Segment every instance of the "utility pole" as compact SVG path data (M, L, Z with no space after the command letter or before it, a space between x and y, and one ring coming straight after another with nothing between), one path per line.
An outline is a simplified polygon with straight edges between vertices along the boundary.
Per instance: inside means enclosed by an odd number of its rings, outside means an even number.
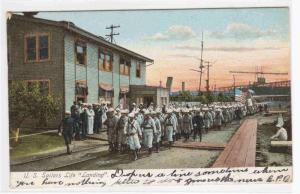
M203 44L204 46L203 37L203 31L202 33L201 48L201 53L200 64L200 68L199 66L200 70L199 73L200 71L200 76L199 80L200 78L199 83L199 97L201 93L201 87L202 75L204 66L203 65L203 46L204 48Z
M110 34L105 35L110 39L108 40L112 43L115 42L116 43L114 39L114 36L119 35L121 34L117 33L114 33L114 29L117 28L119 28L121 26L119 25L116 26L112 25L108 27L106 27L106 29L110 29Z

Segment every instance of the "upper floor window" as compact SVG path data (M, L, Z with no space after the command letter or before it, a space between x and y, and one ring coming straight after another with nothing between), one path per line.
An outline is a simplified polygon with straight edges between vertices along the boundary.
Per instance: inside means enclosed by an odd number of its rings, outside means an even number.
M86 48L86 44L82 42L77 41L75 44L75 50L76 64L79 65L85 65L87 64L86 59L87 50Z
M112 58L113 58L111 53L107 51L102 51L104 50L99 49L98 60L99 69L101 70L108 71L112 71Z
M34 34L26 35L25 38L25 61L28 62L35 62L49 60L50 56L49 41L49 34L41 33L43 34Z
M136 65L136 76L137 78L141 78L141 64L139 61Z
M130 69L131 63L130 65L130 60L126 59L125 59L121 57L120 60L120 74L123 75L129 75Z

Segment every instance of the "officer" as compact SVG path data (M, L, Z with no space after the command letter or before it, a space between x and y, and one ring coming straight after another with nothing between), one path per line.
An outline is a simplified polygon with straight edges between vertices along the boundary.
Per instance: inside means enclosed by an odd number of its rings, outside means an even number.
M71 154L70 144L71 144L73 137L74 139L75 133L75 122L74 118L71 117L71 113L70 111L66 111L65 113L65 117L61 122L59 126L58 133L59 136L63 136L67 150L67 154Z
M109 150L110 152L114 152L117 151L118 147L117 138L117 131L118 117L114 114L114 110L113 108L109 108L107 114L108 112L108 117L104 123L107 127L107 133L109 145Z
M148 150L149 154L152 154L153 138L154 134L156 134L157 133L155 123L151 116L150 117L150 113L147 109L144 113L145 119L144 117L144 121L142 125L142 128L144 140L144 146L149 149Z
M157 133L155 134L154 135L154 142L156 149L156 151L158 154L160 145L161 137L161 125L159 117L160 113L161 112L152 111L151 113L153 117L155 124Z
M189 141L188 140L193 128L192 120L192 116L189 113L189 109L187 108L186 107L183 111L183 119L182 117L183 123L182 122L183 128L183 132L185 137L185 141Z
M169 143L169 149L170 149L173 142L173 134L176 129L176 121L175 121L173 116L172 115L172 110L170 109L166 109L167 116L166 117L164 123L165 123L166 135L167 140Z
M202 129L204 125L203 116L200 111L201 110L197 110L195 114L195 115L192 120L193 124L194 134L194 141L196 141L196 136L199 135L200 143L202 140Z
M133 152L134 160L137 160L138 158L138 151L141 147L139 139L139 136L142 136L142 134L138 123L135 118L135 114L132 112L128 114L128 122L126 126L126 130L125 133L128 138L127 140L130 150Z
M118 120L117 129L118 148L119 152L124 152L126 151L127 143L126 139L127 139L125 134L126 128L127 122L128 124L128 119L127 115L129 111L125 109L120 111L121 115L120 119Z

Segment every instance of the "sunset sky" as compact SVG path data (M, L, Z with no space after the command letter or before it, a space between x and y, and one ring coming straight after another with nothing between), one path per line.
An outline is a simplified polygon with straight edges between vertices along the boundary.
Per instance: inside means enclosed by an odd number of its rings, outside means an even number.
M147 67L147 84L152 85L158 85L161 79L164 84L167 76L174 76L173 91L181 89L181 82L185 81L187 89L194 90L198 90L199 78L199 73L189 70L198 68L201 48L201 34L203 31L204 37L204 46L203 59L209 61L214 62L210 70L211 81L211 86L221 87L224 86L231 86L233 82L232 74L229 73L230 70L255 71L257 67L269 72L287 72L290 74L289 10L286 8L254 8L250 9L204 9L182 10L114 11L59 12L40 12L37 17L54 20L64 20L71 21L76 25L84 29L93 33L104 37L109 32L104 28L112 24L122 26L116 30L120 34L116 39L117 44L144 55L155 60L153 65ZM254 74L238 74L236 77L236 84L246 84L254 81ZM283 76L265 75L267 81L288 80L290 75ZM206 77L206 71L205 71L202 83L203 89Z

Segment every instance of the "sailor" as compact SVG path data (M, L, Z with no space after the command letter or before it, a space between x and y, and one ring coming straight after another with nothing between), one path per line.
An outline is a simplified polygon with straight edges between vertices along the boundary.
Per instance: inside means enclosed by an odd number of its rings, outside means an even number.
M176 141L176 137L175 134L177 133L178 125L178 120L176 115L175 112L176 109L174 109L171 114L171 116L173 119L175 124L173 132L173 138L174 136L173 141L175 142Z
M282 125L278 123L276 126L277 130L276 134L271 137L270 139L272 140L283 141L287 141L288 139L288 135L286 129L282 127Z
M71 144L73 137L74 139L75 133L75 122L74 118L71 117L71 113L70 111L66 111L65 113L65 117L61 122L58 129L58 135L60 136L64 135L63 136L67 150L67 154L71 154L70 144Z
M189 114L189 110L190 109L187 108L183 109L183 119L182 117L183 123L183 132L185 137L185 141L189 141L188 140L193 128L192 120L192 116Z
M117 134L118 144L118 148L119 152L124 152L126 151L127 143L126 145L127 140L125 139L127 139L125 134L127 122L128 122L128 118L127 115L129 111L126 109L120 110L121 116L118 121L117 128Z
M148 108L149 112L150 111L154 110L154 104L155 103L151 102Z
M161 110L156 111L158 112L158 117L160 121L161 127L161 140L163 137L163 140L166 136L165 119L165 115L166 117L165 113L161 112L162 111L164 110L159 111Z
M176 138L177 140L182 138L181 137L181 136L183 132L182 124L183 120L182 121L182 116L180 108L179 108L175 110L175 114L178 124L176 134Z
M147 109L144 113L145 118L141 128L142 128L144 141L144 146L149 149L148 150L149 154L152 154L153 139L154 135L155 134L157 133L155 123L151 116L150 117L150 113Z
M99 134L100 122L102 122L102 117L101 119L99 118L103 116L101 115L100 114L100 108L98 103L93 103L93 109L95 114L94 119L94 126L93 131L94 133Z
M107 127L107 133L109 145L109 150L110 152L114 152L117 151L118 146L117 141L117 126L119 118L114 114L114 110L113 108L109 108L107 112L108 116L105 122L104 123Z
M80 117L80 108L74 100L74 104L71 107L71 116L74 120L75 124L75 139L77 140L81 140L82 138L82 136L80 128L80 122L81 124Z
M205 133L207 133L209 128L210 128L212 120L212 117L210 113L208 108L204 108L202 109L204 112L204 116L203 120L204 118Z
M172 115L172 110L170 109L166 109L166 113L167 113L164 123L165 123L166 134L167 140L169 143L169 149L170 149L173 142L173 134L176 129L176 122L173 116Z
M81 103L83 104L80 104L81 108L80 114L81 128L82 139L86 139L87 131L87 105L85 103Z
M131 112L135 113L138 107L137 106L135 102L133 102L130 108L129 112Z
M201 112L199 111L201 110L197 110L195 114L195 115L192 120L193 124L194 134L194 141L196 141L197 134L198 136L199 134L200 143L202 140L202 129L204 125L203 116Z
M88 108L86 111L87 115L87 133L89 134L93 134L94 120L95 113L94 112L92 108L92 105L90 104L89 103Z
M157 154L159 151L160 144L161 138L161 123L159 118L160 112L153 111L151 112L154 122L155 122L156 130L157 131L154 135L154 139L153 141L155 145Z
M134 160L137 160L138 158L138 151L141 147L139 139L139 135L141 138L142 134L139 125L135 118L135 114L132 112L128 114L128 121L126 127L125 133L128 138L127 140L130 150L133 152Z
M222 110L221 109L217 109L216 112L215 121L215 125L220 131L222 124L222 123L224 120L223 113L222 115Z

